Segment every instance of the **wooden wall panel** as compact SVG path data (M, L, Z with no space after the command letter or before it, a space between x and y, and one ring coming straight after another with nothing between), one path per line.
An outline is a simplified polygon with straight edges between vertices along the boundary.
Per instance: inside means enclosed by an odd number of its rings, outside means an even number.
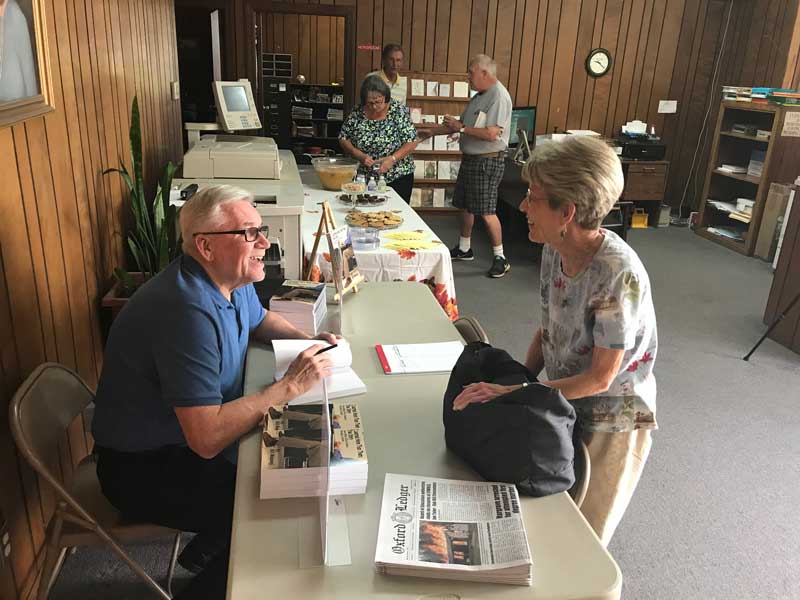
M708 137L713 126L705 118L709 108L712 121L722 84L800 86L800 26L797 0L558 0L325 0L329 3L356 6L358 28L357 43L379 45L395 41L405 46L409 70L465 71L469 57L483 51L497 59L499 79L507 86L516 105L537 105L537 133L570 128L588 128L613 136L625 122L636 118L646 121L665 137L672 166L667 195L671 205L696 206L709 149ZM587 76L583 64L590 49L603 46L612 53L613 65L609 75L596 80ZM357 78L380 66L379 51L356 50ZM657 113L659 99L678 100L678 114L664 115ZM263 0L234 0L258 4Z
M4 182L0 203L4 217L0 221L0 361L0 478L11 485L0 486L0 507L10 522L12 549L10 573L0 575L0 590L15 589L18 598L30 598L38 583L37 574L46 524L56 503L52 493L17 456L8 430L7 405L15 390L35 366L46 360L59 361L76 370L91 385L95 386L103 358L98 305L100 295L107 289L113 269L124 261L124 237L130 210L119 177L102 176L103 169L117 165L120 155L129 163L128 132L131 99L138 94L142 116L145 175L148 193L155 191L155 177L167 160L177 161L182 153L179 104L171 99L170 81L178 81L173 0L46 0L46 21L56 111L0 130L0 181ZM87 451L89 442L79 419L60 443L60 455L52 457L52 466L66 478Z

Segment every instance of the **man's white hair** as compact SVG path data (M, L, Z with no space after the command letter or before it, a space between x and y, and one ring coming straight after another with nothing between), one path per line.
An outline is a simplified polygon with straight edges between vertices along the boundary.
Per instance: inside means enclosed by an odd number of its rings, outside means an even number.
M213 231L221 226L224 221L224 215L221 209L223 205L245 200L243 201L253 202L253 195L245 189L231 185L218 185L204 188L189 199L180 210L179 217L179 222L183 241L182 245L185 253L190 253L194 247L193 234L203 231Z
M483 54L478 54L471 58L468 65L468 69L474 66L477 66L493 77L496 77L497 71L497 64L490 56Z

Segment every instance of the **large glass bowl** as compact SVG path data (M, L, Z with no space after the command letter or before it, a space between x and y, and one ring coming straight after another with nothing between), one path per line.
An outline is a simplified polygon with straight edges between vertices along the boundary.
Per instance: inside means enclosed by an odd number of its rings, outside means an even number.
M343 184L352 180L357 171L359 163L355 159L340 157L320 157L312 159L312 163L324 189L334 191L341 191Z

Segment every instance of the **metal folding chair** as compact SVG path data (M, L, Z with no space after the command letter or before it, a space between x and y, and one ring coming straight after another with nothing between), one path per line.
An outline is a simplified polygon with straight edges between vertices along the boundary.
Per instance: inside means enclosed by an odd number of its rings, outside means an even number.
M69 484L62 482L48 466L49 460L58 456L58 443L76 417L82 414L93 401L95 395L75 372L57 363L44 363L35 369L17 391L9 406L10 427L19 452L44 481L51 485L59 498L54 515L48 528L46 554L38 596L39 600L46 599L63 563L67 550L76 546L106 544L152 589L162 598L168 600L172 598L171 585L180 543L180 531L150 523L134 522L124 519L103 495L97 476L94 457L90 455L77 466ZM121 547L120 543L162 538L173 535L174 540L167 576L166 589L160 585Z

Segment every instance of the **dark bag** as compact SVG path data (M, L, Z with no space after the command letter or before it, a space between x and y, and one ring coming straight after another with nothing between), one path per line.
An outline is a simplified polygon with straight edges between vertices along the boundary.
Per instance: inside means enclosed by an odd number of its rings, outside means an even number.
M443 404L443 415L446 445L487 480L514 483L522 495L544 496L568 490L574 483L574 460L573 431L575 423L575 410L558 389L535 383L482 404L471 404L461 411L452 410L453 402L465 385L481 381L509 385L537 380L526 367L513 359L507 352L480 342L474 342L465 347L451 374Z

